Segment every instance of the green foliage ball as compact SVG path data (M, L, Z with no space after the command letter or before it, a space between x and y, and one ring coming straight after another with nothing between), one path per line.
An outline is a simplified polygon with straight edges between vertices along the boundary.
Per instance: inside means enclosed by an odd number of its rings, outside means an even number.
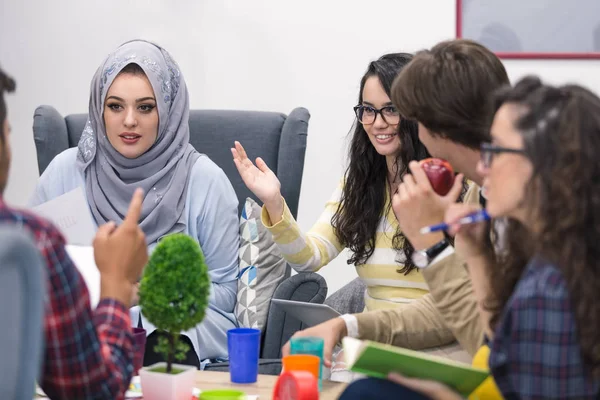
M139 303L145 317L159 329L175 334L193 328L203 320L207 308L211 285L207 266L199 244L192 238L184 234L174 234L166 237L160 241L150 258L149 262L145 269L139 290Z

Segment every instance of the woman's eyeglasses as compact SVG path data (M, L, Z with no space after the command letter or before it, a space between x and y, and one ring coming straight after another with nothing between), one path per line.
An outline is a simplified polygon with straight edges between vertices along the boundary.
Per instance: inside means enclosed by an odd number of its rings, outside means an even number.
M393 106L386 106L379 109L364 105L358 105L353 108L358 119L362 124L367 125L373 124L376 120L377 114L381 114L382 118L387 124L394 125L398 124L400 121L400 116L398 110Z
M489 168L493 160L495 154L505 153L509 153L525 155L524 149L518 149L502 147L494 145L490 143L482 143L480 148L481 162L485 168Z

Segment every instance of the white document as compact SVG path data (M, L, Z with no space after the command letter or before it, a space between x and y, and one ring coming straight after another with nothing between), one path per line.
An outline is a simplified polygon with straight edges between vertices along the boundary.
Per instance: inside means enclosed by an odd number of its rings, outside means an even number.
M94 309L96 308L100 298L100 274L95 263L93 247L89 246L81 246L67 245L66 248L67 252L81 274L82 275L87 286L90 297L91 308Z
M62 232L68 244L84 246L91 246L96 232L96 227L81 187L78 188L47 202L32 208L33 212L45 218L50 221Z

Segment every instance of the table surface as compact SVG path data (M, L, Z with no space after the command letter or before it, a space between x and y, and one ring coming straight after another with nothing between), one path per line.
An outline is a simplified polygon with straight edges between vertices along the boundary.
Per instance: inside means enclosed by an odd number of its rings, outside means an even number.
M273 398L273 392L278 376L266 375L259 375L256 383L250 384L235 384L230 381L230 374L227 372L205 371L197 371L195 382L195 387L203 391L214 389L235 389L243 391L248 395L259 395L258 400L269 400ZM322 390L319 395L320 400L336 400L341 394L348 384L330 381L322 381ZM38 392L35 399L47 398Z
M196 377L196 388L203 390L226 388L237 389L242 391L249 395L258 395L260 400L272 399L274 386L279 376L265 375L259 375L256 383L252 384L235 384L230 381L230 376L228 372L205 371L198 371ZM338 382L326 381L322 381L322 390L319 395L320 400L332 400L337 399L345 388L347 384Z

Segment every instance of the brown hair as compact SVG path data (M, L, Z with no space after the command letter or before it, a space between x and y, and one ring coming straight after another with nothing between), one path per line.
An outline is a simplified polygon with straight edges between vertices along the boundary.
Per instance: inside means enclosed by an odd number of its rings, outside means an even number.
M498 323L502 311L528 260L535 255L559 268L567 284L571 308L573 312L584 362L595 377L600 377L600 303L597 299L600 288L600 246L600 164L597 157L600 152L600 98L588 90L576 85L557 87L545 85L536 77L526 77L513 88L505 88L497 93L494 104L496 110L506 103L518 104L522 111L514 122L514 126L522 135L525 153L534 168L524 203L535 217L538 226L533 234L516 221L511 221L505 234L507 239L504 258L499 258L500 266L492 269L490 277L491 291L486 307L492 312L492 326Z
M13 92L16 87L15 81L10 77L4 73L4 72L0 67L0 124L3 124L7 116L6 104L4 100L4 92ZM3 135L0 135L0 139L1 137L3 140Z
M471 40L457 39L439 43L430 50L424 50L417 53L410 64L397 77L392 88L392 100L402 116L420 122L434 135L438 135L468 147L478 149L481 143L489 140L489 98L494 91L510 82L502 62L487 48Z

